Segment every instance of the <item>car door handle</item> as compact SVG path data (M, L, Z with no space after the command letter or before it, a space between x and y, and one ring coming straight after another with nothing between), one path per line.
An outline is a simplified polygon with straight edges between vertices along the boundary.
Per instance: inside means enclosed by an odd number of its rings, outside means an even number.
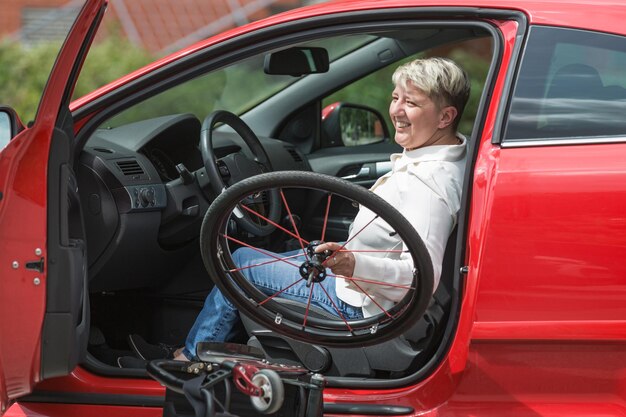
M370 178L371 168L368 166L362 166L358 173L344 176L340 177L345 180L351 181Z

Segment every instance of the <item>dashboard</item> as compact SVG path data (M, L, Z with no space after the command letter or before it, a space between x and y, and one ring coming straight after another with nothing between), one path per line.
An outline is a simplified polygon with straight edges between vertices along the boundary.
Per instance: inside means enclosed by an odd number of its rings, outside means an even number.
M198 250L197 240L202 219L214 196L207 177L199 144L201 127L200 119L191 114L176 114L127 124L119 127L98 129L87 142L80 155L77 176L87 239L90 291L108 291L157 285L165 280L170 272ZM291 144L262 136L260 141L270 160L273 170L312 170L306 156ZM213 136L213 147L217 159L240 152L252 160L252 154L245 143L237 134L227 131L226 126L215 129Z

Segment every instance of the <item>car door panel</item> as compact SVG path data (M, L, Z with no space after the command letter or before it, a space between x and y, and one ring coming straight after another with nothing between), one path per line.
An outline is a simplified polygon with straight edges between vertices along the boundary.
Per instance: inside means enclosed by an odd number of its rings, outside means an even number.
M343 177L348 180L364 186L369 187L381 176L388 172L391 167L389 162L391 153L402 152L402 148L398 145L392 142L384 142L382 143L350 147L332 147L319 150L308 155L309 162L313 171L329 175Z
M77 364L86 351L89 326L88 296L86 260L86 244L76 178L71 167L67 162L71 157L71 140L62 129L56 129L52 140L59 145L52 147L49 162L49 170L59 172L58 181L50 181L48 192L49 219L48 224L48 257L55 261L48 264L46 313L44 319L42 341L47 348L42 349L41 375L43 379L68 374Z
M309 161L314 171L317 172L339 177L354 183L368 188L371 187L378 178L391 170L391 164L389 158L389 154L382 154L378 155L374 154L363 157L356 157L352 158L343 155L339 155L327 158L311 159Z
M0 413L4 412L11 401L30 392L35 383L46 377L67 374L78 362L78 353L87 334L85 297L84 252L80 232L75 236L68 216L71 211L67 205L71 201L73 177L71 171L73 126L68 109L69 101L77 75L105 8L105 0L88 0L82 8L61 49L44 90L35 121L10 141L0 154L0 262L2 270L0 284L0 382Z

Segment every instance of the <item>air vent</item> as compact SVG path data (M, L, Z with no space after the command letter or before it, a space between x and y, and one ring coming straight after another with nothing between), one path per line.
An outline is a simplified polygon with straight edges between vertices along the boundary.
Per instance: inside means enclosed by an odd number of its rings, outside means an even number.
M144 174L145 172L136 160L130 160L126 161L117 161L117 165L125 176L139 176Z
M297 150L293 148L287 148L287 150L290 154L295 162L301 162L303 161L302 157L298 154Z

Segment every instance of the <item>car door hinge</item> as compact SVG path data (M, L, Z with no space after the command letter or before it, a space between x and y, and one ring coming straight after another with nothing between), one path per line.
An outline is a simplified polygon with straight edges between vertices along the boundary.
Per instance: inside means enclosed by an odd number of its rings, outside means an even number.
M464 266L460 268L460 273L463 274L467 274L469 271L469 266Z
M27 269L34 270L39 272L42 273L44 272L45 260L43 257L39 259L41 260L33 261L27 261L25 265L26 270Z

